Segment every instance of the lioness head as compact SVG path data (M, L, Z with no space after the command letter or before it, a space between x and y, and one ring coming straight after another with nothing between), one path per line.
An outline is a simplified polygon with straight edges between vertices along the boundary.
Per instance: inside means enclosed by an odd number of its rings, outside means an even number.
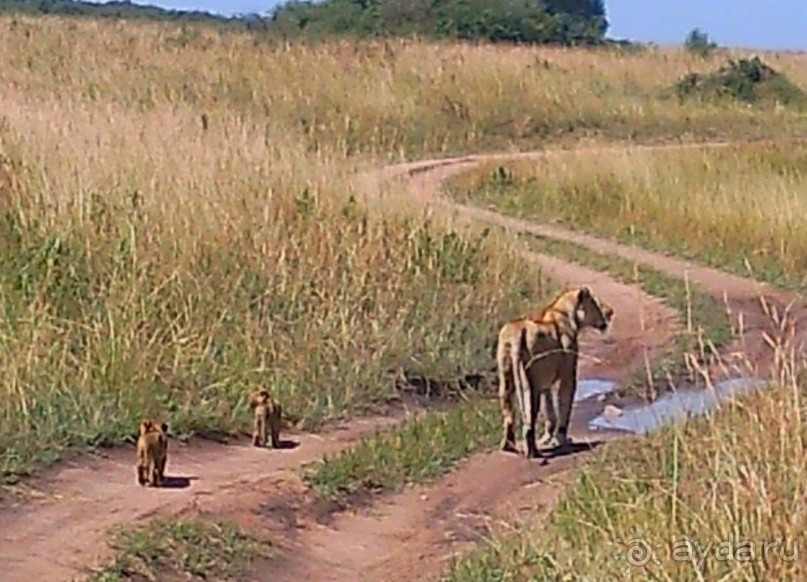
M575 314L580 328L587 327L592 327L597 329L602 332L606 331L610 324L614 315L614 310L606 304L593 295L588 287L581 287L578 292L578 299Z

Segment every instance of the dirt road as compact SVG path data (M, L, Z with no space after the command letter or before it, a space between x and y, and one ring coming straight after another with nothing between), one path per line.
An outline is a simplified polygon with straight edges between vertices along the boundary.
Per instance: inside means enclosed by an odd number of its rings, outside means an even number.
M368 510L340 515L325 527L309 523L298 537L281 568L273 568L274 576L289 581L303 579L377 581L429 580L438 577L451 557L473 545L491 521L517 518L520 509L533 513L536 501L548 512L562 496L565 480L554 481L550 478L567 474L584 461L590 450L581 445L579 452L542 466L496 451L478 455L436 484L412 488ZM364 174L358 179L371 207L397 206L398 200L377 197L383 183L395 179L403 183L388 192L403 194L423 208L453 213L456 225L470 227L477 222L496 224L512 232L528 232L548 238L573 242L600 253L615 255L653 268L671 276L689 281L726 302L736 328L743 330L742 336L726 348L725 353L744 353L744 372L749 375L765 375L773 362L773 352L765 338L787 337L787 326L778 324L794 296L748 280L685 261L637 249L555 226L539 225L486 210L451 203L441 197L441 185L448 177L494 159L538 157L556 153L551 151L503 156L472 156L403 164ZM633 286L622 284L603 274L547 256L525 251L521 253L528 263L534 264L558 279L574 285L587 284L614 306L619 314L609 336L588 335L581 350L592 357L581 360L581 377L620 380L659 354L677 325L677 315L672 309ZM604 408L594 399L576 405L572 433L580 442L594 445L617 436L589 432L586 424ZM790 309L787 321L802 329L806 312L798 305Z
M548 511L562 494L563 487L546 480L573 470L589 453L585 447L575 454L552 460L546 467L496 451L477 455L434 485L411 488L369 509L336 515L326 526L317 522L313 513L305 510L305 491L291 469L354 442L360 435L381 426L389 426L398 419L382 418L353 421L342 430L325 436L295 435L300 447L285 451L258 451L249 447L208 444L174 448L168 472L179 478L175 489L156 491L135 487L131 449L113 451L107 459L82 459L54 470L37 482L43 498L1 511L0 582L40 578L53 581L70 580L84 567L106 558L103 541L110 526L160 514L173 514L187 509L224 512L231 518L281 533L289 546L282 557L252 579L381 580L425 579L438 575L447 558L476 540L481 526L493 518L511 517L526 500L544 502ZM787 330L774 324L759 295L780 310L794 297L712 269L551 226L534 224L485 210L454 205L440 197L440 185L448 176L494 159L554 155L552 151L525 154L459 157L390 166L358 177L357 184L371 207L394 208L404 200L378 196L385 182L399 182L389 191L438 212L453 212L458 225L494 223L516 232L532 232L550 238L572 241L599 252L617 255L649 266L676 277L682 277L727 301L737 325L744 328L744 337L726 349L744 352L758 374L764 374L773 357L763 334L783 335ZM619 380L658 356L675 331L678 315L662 302L605 275L551 257L525 252L524 259L569 284L588 284L617 310L612 332L601 337L595 331L584 336L580 377ZM595 399L576 405L572 434L578 441L594 443L612 436L587 431L587 421L602 410L603 404ZM804 309L797 302L789 314L800 334L805 320Z

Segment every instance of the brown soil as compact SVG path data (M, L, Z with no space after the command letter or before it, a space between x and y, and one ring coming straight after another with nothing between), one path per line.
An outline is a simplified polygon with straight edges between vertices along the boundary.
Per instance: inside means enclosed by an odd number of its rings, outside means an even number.
M109 526L158 514L175 514L186 511L218 515L275 533L285 551L249 580L394 580L428 579L439 575L449 558L477 541L492 521L515 518L520 513L535 519L535 502L543 504L543 513L552 510L566 486L549 478L566 476L591 454L587 447L543 465L497 451L476 455L434 485L412 487L355 512L339 512L323 523L320 509L290 469L345 446L372 428L395 422L388 418L352 422L345 430L327 436L295 435L301 446L285 451L263 451L244 446L205 445L173 448L168 468L179 487L167 490L143 490L135 485L132 450L114 451L106 459L81 459L40 480L42 498L0 511L0 527L4 532L0 546L1 580L46 579L54 582L71 579L80 569L108 557L101 549ZM774 358L764 336L784 336L787 327L774 325L759 297L762 293L780 312L793 297L726 273L552 226L534 224L480 209L451 204L440 198L440 185L448 176L494 159L551 155L546 153L476 156L402 164L360 175L358 183L371 207L390 209L402 200L378 196L384 182L396 178L401 181L391 192L407 192L406 202L436 211L455 210L457 224L470 227L480 221L578 243L600 252L624 257L692 282L728 302L738 326L741 320L745 335L726 350L745 353L754 374L766 374ZM546 256L525 252L525 259L568 284L588 284L617 310L613 328L607 335L587 334L583 341L580 377L620 380L657 357L676 331L677 314L662 302L602 274ZM595 445L619 435L587 431L587 421L602 411L604 403L594 399L575 406L572 434L579 443ZM804 309L797 303L789 313L800 333L805 318Z

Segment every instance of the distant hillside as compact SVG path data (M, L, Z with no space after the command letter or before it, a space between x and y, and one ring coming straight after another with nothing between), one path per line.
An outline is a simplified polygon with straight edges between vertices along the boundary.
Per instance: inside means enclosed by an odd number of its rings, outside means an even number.
M267 16L251 15L224 17L200 11L179 11L118 1L100 4L77 0L0 0L0 13L41 14L181 22L195 22L258 29L266 33L286 38L303 37L316 39L332 36L381 37L418 35L429 38L448 38L497 42L575 44L599 44L604 42L608 24L603 0L325 0L317 2L294 0L278 7Z
M0 0L0 13L11 13L35 15L50 15L83 16L105 18L118 18L167 21L205 22L216 24L231 24L241 19L227 18L201 11L185 11L165 9L155 6L134 4L128 1L114 1L104 4L100 4L76 0Z

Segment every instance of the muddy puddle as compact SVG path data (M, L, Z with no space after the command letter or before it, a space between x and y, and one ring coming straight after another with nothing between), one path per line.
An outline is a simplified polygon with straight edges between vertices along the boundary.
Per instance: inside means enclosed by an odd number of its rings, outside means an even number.
M574 398L574 402L578 402L597 396L610 393L615 389L616 385L614 382L597 379L579 379L577 390Z
M683 420L689 416L696 416L714 410L719 402L764 386L767 382L754 378L736 378L716 383L714 390L706 389L668 393L650 404L622 409L614 408L606 410L589 422L589 428L626 431L641 435L645 435L669 424Z

